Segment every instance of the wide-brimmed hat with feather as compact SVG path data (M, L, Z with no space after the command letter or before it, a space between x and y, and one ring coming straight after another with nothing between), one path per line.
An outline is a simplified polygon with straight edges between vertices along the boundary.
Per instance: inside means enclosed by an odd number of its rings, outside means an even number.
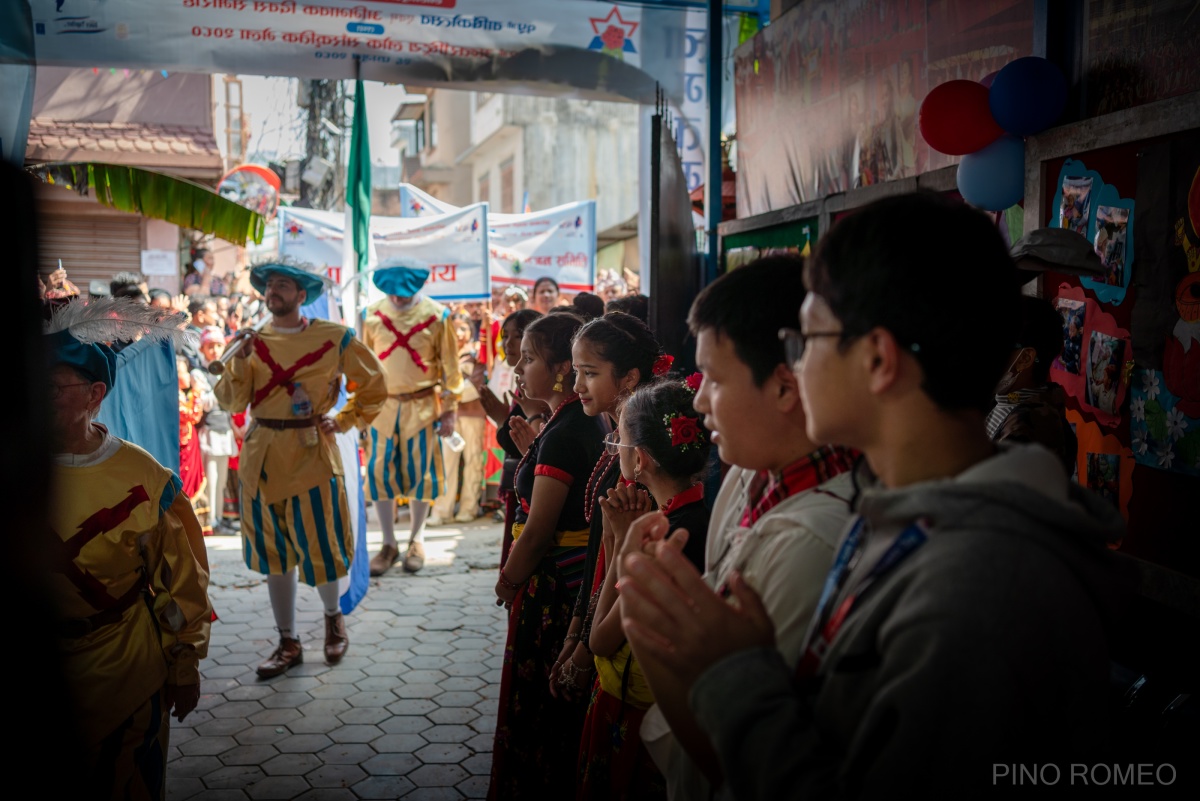
M134 299L105 297L75 300L55 309L44 328L51 366L65 365L73 368L92 380L102 382L108 391L112 389L117 362L115 351L110 347L111 343L130 341L146 338L158 341L169 341L178 346L194 336L185 330L188 320L187 314L150 307Z

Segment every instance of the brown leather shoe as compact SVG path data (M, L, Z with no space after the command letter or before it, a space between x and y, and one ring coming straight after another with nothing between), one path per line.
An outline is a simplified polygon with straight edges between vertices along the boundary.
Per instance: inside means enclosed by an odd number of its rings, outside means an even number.
M348 637L343 614L339 613L333 616L325 615L325 636L324 651L327 664L335 665L341 661L348 647Z
M257 667L257 675L262 678L271 678L282 674L291 666L301 664L303 660L303 650L299 639L282 637L279 645L269 658Z
M378 577L383 575L398 561L400 554L396 546L385 543L378 554L370 560L369 571L371 577Z
M425 555L423 545L421 542L414 541L410 543L404 561L403 566L406 571L414 573L422 569L425 563Z

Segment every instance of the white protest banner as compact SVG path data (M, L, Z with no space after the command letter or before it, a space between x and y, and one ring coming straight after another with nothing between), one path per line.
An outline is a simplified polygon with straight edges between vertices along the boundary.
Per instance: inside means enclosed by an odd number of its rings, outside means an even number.
M424 218L373 217L370 226L373 245L380 265L390 258L401 257L430 269L430 276L424 288L425 294L436 300L490 300L488 248L489 237L487 203L479 203L445 214ZM373 301L382 296L371 282L367 295Z
M380 264L392 257L403 257L418 266L428 267L432 271L424 290L428 296L440 301L459 300L478 300L490 298L487 251L487 204L475 204L435 218L403 218L374 216L370 222L372 247ZM285 207L280 209L280 254L325 267L330 278L340 284L342 276L342 247L346 215L340 213ZM371 303L383 296L368 279L365 283Z
M531 287L542 276L554 278L562 290L568 292L594 291L596 266L595 200L567 204L543 211L520 214L488 213L491 282L493 286L523 285ZM423 218L454 212L456 208L410 184L402 183L399 188L402 213L404 217Z

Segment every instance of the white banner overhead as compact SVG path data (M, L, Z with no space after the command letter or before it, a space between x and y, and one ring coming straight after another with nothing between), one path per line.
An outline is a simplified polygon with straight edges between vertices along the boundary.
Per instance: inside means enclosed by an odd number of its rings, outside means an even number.
M370 225L372 247L379 262L392 257L405 257L415 265L430 268L431 274L424 293L437 300L481 300L490 298L487 251L486 204L476 204L432 219L372 217ZM343 248L345 217L342 213L286 207L279 210L279 254L325 267L330 278L340 284L342 280ZM365 281L370 301L380 299L382 295L369 278Z
M595 201L588 200L566 204L543 211L520 214L488 213L491 284L532 286L540 276L554 278L562 290L568 292L594 291L596 269ZM403 216L425 218L454 212L458 208L404 182L400 187L400 203Z

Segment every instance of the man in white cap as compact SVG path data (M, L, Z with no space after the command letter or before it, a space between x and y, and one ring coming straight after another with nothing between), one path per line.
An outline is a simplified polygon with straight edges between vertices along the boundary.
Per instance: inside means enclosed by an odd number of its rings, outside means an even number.
M339 603L339 580L347 574L353 557L354 539L341 457L333 435L367 425L379 411L387 395L382 368L372 352L354 337L353 329L325 320L303 318L299 307L317 299L325 289L325 279L304 266L273 261L253 267L250 282L263 295L272 320L258 332L245 328L233 342L241 346L213 390L222 407L234 413L250 408L253 423L245 436L239 466L243 550L247 567L266 575L271 605L281 638L279 648L256 669L260 677L271 678L304 661L294 613L299 576L319 593L325 611L325 657L328 664L340 663L349 642ZM344 374L351 394L336 416L328 416L338 398Z
M406 571L415 572L424 567L424 525L431 504L444 491L445 475L440 437L453 436L458 400L463 388L457 342L447 308L420 294L430 270L399 261L383 263L372 276L376 286L388 296L367 308L362 339L382 362L387 379L388 400L369 429L370 451L366 489L378 512L384 544L370 564L371 576L381 576L399 560L400 553L395 535L395 498L408 498L410 511L410 536L403 565Z

